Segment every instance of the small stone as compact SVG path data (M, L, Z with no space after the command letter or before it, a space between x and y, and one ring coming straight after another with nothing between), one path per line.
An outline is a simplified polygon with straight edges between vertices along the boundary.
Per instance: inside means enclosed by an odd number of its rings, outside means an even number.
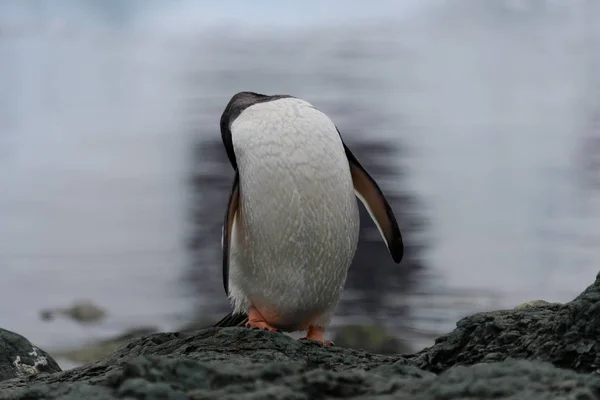
M80 301L69 307L52 309L47 309L40 311L40 317L42 320L49 321L55 318L56 315L61 315L83 324L87 324L99 322L106 317L106 312L105 310L89 301Z

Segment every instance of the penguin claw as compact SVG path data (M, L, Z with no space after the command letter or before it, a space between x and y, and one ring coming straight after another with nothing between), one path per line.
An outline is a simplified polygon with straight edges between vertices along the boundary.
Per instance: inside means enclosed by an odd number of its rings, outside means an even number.
M333 341L327 341L323 342L316 339L308 338L309 337L304 337L297 340L311 342L315 342L325 347L335 347L335 345Z
M280 329L266 327L260 328L260 329L264 331L269 331L273 332L282 333L282 331Z
M258 330L265 331L280 332L279 330L275 328L264 322L252 321L254 322L249 322L244 326L248 329Z
M329 347L334 346L333 341L325 341L324 338L325 329L321 327L315 326L310 326L308 330L307 336L299 340L309 340L317 342L325 347Z

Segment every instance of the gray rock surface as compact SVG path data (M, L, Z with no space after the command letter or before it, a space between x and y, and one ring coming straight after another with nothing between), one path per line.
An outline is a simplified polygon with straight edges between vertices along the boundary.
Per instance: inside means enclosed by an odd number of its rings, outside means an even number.
M57 372L61 370L55 360L44 351L35 346L22 336L16 333L0 328L0 381L21 376L34 375L41 372Z
M62 350L55 350L51 353L58 359L74 363L78 366L96 361L105 356L112 353L131 340L141 336L157 332L158 330L152 327L141 327L129 330L120 335L110 338L85 344L79 347Z
M313 342L299 341L278 333L249 330L243 328L207 329L185 333L159 333L136 338L98 362L67 371L19 377L0 382L0 400L53 399L267 399L519 399L600 399L600 377L597 369L600 332L600 275L596 282L570 303L561 305L541 302L511 310L477 314L459 321L454 331L438 339L432 347L413 355L388 356L341 348L324 348Z
M415 356L415 366L437 373L457 364L470 365L481 362L501 361L510 358L546 361L558 367L571 369L580 372L596 372L600 366L600 273L594 283L572 301L566 304L540 303L515 309L475 314L458 321L456 330L437 339L435 345L422 351Z

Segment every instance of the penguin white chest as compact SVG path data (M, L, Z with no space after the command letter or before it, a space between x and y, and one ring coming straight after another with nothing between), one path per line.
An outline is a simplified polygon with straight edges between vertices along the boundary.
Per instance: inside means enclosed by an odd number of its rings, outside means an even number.
M287 330L303 329L316 319L324 327L338 302L357 245L359 229L358 207L348 162L341 139L333 123L328 117L303 100L286 98L274 101L256 104L243 111L232 124L232 140L239 171L239 207L232 229L229 278L230 296L236 310L245 312L253 304L275 326Z

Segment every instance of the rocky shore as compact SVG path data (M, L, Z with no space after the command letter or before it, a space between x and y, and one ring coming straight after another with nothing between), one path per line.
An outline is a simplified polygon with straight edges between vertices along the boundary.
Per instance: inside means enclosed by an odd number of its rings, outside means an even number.
M512 309L477 314L460 320L455 330L437 339L434 345L415 354L382 355L338 347L324 348L315 343L295 340L283 334L250 330L242 328L208 329L183 333L159 333L146 335L132 340L101 360L72 370L61 371L52 358L20 336L0 329L0 399L229 399L311 399L342 398L381 399L600 399L600 273L595 282L571 302L564 304L552 304L536 301Z

